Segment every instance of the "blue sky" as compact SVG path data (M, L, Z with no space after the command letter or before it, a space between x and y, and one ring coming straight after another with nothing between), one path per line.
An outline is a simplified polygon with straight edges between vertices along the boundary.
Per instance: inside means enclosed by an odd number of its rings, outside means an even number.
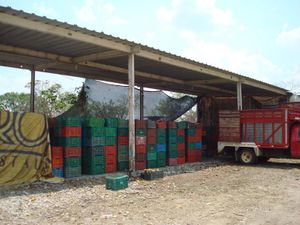
M281 1L277 0L252 1L238 0L168 0L162 1L154 0L150 1L130 0L81 0L73 1L69 0L61 1L53 0L44 1L30 0L24 1L0 0L0 4L28 12L77 25L137 42L218 67L286 88L295 92L300 92L300 1L296 0ZM0 67L0 94L10 91L30 91L23 88L30 80L30 71ZM37 79L49 80L63 84L65 90L71 90L75 87L80 86L83 80L76 78L43 73L37 73Z

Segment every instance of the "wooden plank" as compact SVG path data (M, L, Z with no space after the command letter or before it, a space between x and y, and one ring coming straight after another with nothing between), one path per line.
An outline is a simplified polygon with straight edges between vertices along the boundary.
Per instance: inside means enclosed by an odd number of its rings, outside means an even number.
M128 55L128 53L118 51L114 50L110 50L112 51L108 51L96 53L82 56L76 57L73 58L73 63L76 63L88 61L95 61L99 60L115 58L118 57Z

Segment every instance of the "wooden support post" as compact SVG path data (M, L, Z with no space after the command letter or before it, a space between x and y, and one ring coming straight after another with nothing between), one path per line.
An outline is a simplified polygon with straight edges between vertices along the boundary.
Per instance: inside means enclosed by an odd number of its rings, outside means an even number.
M129 120L129 164L130 162L129 168L131 173L135 171L135 117L134 113L135 105L134 87L135 83L135 76L134 59L134 55L132 52L130 55L129 53L128 64L128 96L129 106L128 110L129 116L128 114Z
M239 80L237 83L237 108L238 110L242 110L243 109L243 105L242 100L243 100L242 91L242 84Z
M31 79L30 94L30 112L34 112L35 110L35 73L34 66L31 70Z
M144 88L142 84L140 86L140 120L143 120L144 116Z

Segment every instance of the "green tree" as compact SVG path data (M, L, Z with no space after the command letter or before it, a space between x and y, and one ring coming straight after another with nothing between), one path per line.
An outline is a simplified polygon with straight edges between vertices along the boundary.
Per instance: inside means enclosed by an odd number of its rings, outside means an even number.
M29 111L30 99L30 95L25 93L9 92L2 95L0 95L0 109L1 111L5 110L12 111L19 111L24 112Z

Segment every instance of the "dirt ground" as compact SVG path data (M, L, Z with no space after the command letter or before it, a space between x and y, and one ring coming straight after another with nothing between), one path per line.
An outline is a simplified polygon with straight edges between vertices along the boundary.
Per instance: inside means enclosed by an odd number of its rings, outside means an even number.
M243 166L225 162L219 166L209 167L200 171L171 176L155 181L148 181L138 180L130 182L128 189L115 192L106 190L104 185L97 179L89 179L78 181L68 182L64 184L34 184L8 190L0 190L0 224L131 224L246 224L252 224L256 225L263 224L277 225L288 224L300 225L300 161L286 160L273 160L262 165L250 166Z

